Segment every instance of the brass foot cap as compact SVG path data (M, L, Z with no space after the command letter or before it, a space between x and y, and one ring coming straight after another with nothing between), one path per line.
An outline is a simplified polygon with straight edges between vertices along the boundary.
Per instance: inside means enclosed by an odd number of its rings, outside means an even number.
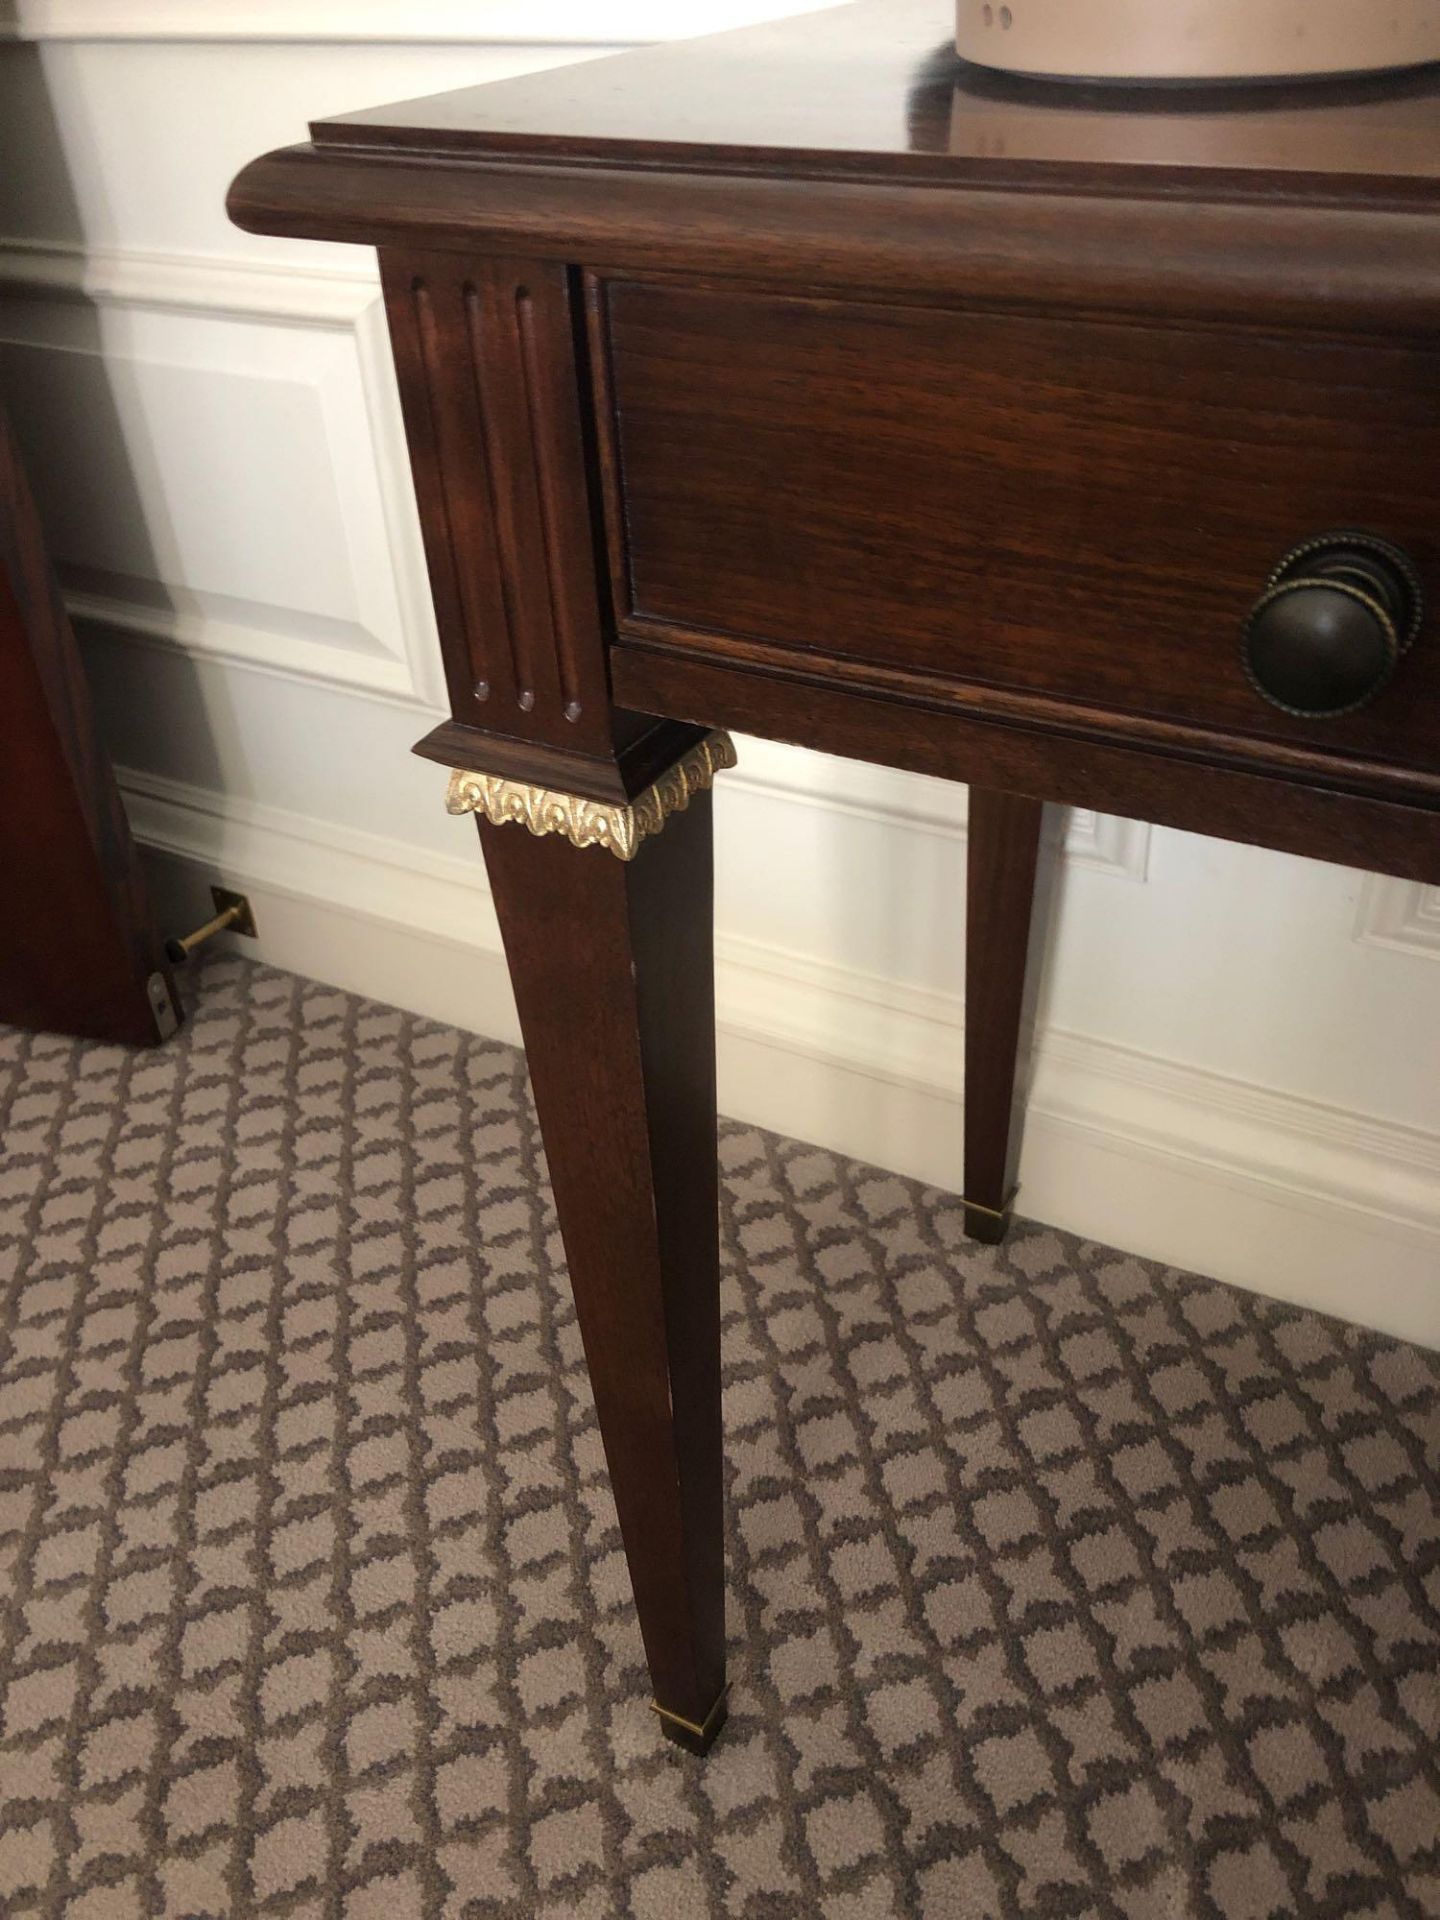
M1013 1219L1013 1208L1018 1188L1014 1188L1002 1207L997 1210L962 1196L965 1231L968 1237L984 1244L998 1244L1005 1238Z
M701 1723L662 1707L658 1702L651 1701L651 1709L659 1718L665 1736L689 1752L703 1757L709 1751L727 1721L727 1685Z

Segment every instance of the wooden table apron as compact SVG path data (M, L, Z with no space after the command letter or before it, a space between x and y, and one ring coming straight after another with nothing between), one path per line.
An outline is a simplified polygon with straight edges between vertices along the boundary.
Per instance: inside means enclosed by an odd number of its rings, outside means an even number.
M450 808L475 813L512 976L660 1723L680 1744L705 1751L725 1714L710 785L733 760L726 727L969 782L964 1193L969 1232L999 1239L1014 1193L1024 1061L1053 845L1046 804L1075 804L1440 883L1440 652L1424 632L1373 702L1338 716L1278 712L1240 670L1240 626L1287 546L1357 524L1405 549L1427 591L1440 587L1440 87L1432 79L1174 117L1157 142L1154 109L1042 97L953 68L940 0L869 0L825 15L319 123L311 143L256 160L231 189L231 216L250 230L377 246L452 713L416 750L451 769Z

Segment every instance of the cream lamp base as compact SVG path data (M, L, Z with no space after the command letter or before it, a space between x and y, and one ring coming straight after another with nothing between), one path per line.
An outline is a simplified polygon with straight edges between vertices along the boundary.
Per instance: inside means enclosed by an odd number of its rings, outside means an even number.
M1367 73L1416 66L1440 60L1440 0L1003 0L958 0L957 51L970 62L1025 75L1122 81L1229 81Z

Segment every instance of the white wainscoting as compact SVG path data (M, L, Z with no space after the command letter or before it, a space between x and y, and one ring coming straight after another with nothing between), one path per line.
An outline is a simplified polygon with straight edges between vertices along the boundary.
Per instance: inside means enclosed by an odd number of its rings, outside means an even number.
M1440 961L1440 888L1378 876L1367 878L1357 922L1357 938L1363 942Z
M303 116L569 58L548 39L590 49L779 13L767 0L712 0L682 17L647 0L611 5L278 0L0 0L0 97L43 131L50 176L0 184L0 343L23 362L22 425L124 776L168 924L188 921L212 878L242 883L256 901L265 958L511 1040L515 1017L472 831L442 815L440 774L405 754L441 709L441 678L374 270L361 251L255 240L224 225L223 187L240 159L303 133ZM1024 1158L1022 1208L1075 1232L1440 1344L1440 973L1440 893L1086 814L1071 817ZM748 741L718 800L721 1101L726 1111L947 1186L959 1178L964 789ZM454 59L416 44L455 40Z
M312 274L141 253L97 253L13 242L0 246L0 364L72 615L77 621L242 664L433 703L441 697L436 646L376 276Z

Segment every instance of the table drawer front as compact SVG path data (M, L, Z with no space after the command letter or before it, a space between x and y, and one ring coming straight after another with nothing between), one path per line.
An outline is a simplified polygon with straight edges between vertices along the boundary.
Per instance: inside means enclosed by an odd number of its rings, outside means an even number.
M605 289L604 341L611 393L622 628L703 630L709 649L754 638L818 654L1206 728L1433 770L1440 761L1440 643L1428 628L1373 705L1336 718L1291 718L1259 699L1239 666L1240 624L1288 547L1335 527L1362 526L1409 550L1434 598L1440 586L1440 355L1423 347L841 303L624 282Z

